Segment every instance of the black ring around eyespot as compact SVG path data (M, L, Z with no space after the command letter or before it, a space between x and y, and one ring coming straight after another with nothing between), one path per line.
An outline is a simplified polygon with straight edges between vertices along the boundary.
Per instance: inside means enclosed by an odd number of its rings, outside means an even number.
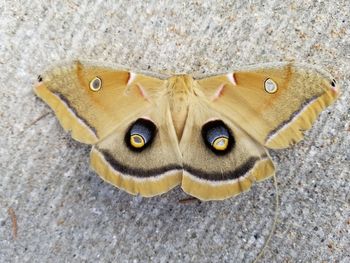
M135 122L131 124L124 138L124 140L129 149L135 152L140 152L147 148L147 147L151 145L155 136L156 132L157 129L155 124L151 121L146 119L140 118L135 121ZM133 146L131 142L131 137L136 135L144 140L144 142L143 146L138 148Z
M232 134L232 132L223 121L219 120L215 120L207 123L203 125L201 133L202 135L203 140L208 149L209 149L214 153L217 155L224 155L230 152L234 146L235 144L235 140ZM213 134L213 132L223 136L224 137L228 137L228 144L225 150L218 150L213 147L211 142L213 137L211 134Z

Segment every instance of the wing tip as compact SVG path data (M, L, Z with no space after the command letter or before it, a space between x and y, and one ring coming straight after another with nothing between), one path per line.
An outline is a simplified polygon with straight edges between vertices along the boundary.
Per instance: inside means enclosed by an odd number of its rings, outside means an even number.
M338 89L329 88L328 90L321 95L317 97L312 99L296 112L292 116L289 120L283 123L277 128L270 132L265 141L265 146L272 149L282 149L290 146L302 140L304 136L304 132L310 129L321 113L324 110L329 106L333 104L340 94L340 90Z
M42 82L38 82L40 83L35 84L33 89L35 94L40 98L46 103L48 104L50 108L54 111L61 125L65 130L70 132L73 139L86 144L94 144L99 140L97 135L93 128L89 126L86 122L77 115L62 98L53 92L49 90L47 86Z

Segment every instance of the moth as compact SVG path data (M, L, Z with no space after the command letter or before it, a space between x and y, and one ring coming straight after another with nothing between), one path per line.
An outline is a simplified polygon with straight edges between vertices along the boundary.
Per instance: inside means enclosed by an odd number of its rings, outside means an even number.
M149 197L162 194L179 185L188 194L202 200L222 200L236 195L249 189L254 182L263 180L275 174L275 168L267 149L281 149L289 147L302 139L305 131L309 129L321 111L331 104L339 96L339 90L335 80L327 73L308 65L293 63L268 64L240 69L226 74L215 75L197 80L190 75L177 75L166 78L158 78L125 70L114 69L77 61L69 65L59 67L42 75L34 89L35 93L52 108L64 129L70 132L72 137L79 142L93 145L90 156L92 168L107 182L134 195Z

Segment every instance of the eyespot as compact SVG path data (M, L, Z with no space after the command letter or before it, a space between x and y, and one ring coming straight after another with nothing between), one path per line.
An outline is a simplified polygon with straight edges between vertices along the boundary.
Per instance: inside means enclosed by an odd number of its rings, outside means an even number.
M202 128L202 136L204 141L206 145L210 150L216 154L221 155L228 153L232 148L233 147L235 142L231 132L227 126L220 120L214 120L216 121L211 121L205 124Z
M137 151L141 151L151 144L154 138L156 131L156 127L154 123L152 121L145 119L139 118L141 119L136 120L130 127L125 137L125 141L130 150Z
M96 78L93 78L90 82L89 86L91 90L95 92L100 90L102 86L102 80L98 77L94 77Z
M214 142L213 141L212 145L216 150L222 151L226 149L228 145L228 137L218 137L220 138L216 138Z
M267 93L272 94L276 92L277 92L278 88L277 84L271 79L269 78L265 80L264 84L264 88Z
M132 134L130 137L130 144L135 148L142 148L145 144L145 140L141 135L137 134Z

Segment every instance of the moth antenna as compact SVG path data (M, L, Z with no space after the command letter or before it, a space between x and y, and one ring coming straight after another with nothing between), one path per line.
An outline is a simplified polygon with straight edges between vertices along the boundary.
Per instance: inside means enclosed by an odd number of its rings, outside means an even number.
M275 174L274 173L273 177L275 192L275 212L274 217L271 228L270 232L262 248L257 256L253 262L254 263L258 262L258 260L262 257L265 252L266 249L269 244L274 233L276 229L277 219L278 221L279 207L279 198L278 189L277 178Z
M11 219L12 223L12 229L13 235L13 239L16 239L17 238L18 226L17 221L17 217L13 208L11 207L8 208L8 213Z
M42 119L49 115L52 112L47 112L43 114L42 115L35 119L30 123L27 125L26 126L19 134L21 135L22 134L26 131L32 126L34 125Z

